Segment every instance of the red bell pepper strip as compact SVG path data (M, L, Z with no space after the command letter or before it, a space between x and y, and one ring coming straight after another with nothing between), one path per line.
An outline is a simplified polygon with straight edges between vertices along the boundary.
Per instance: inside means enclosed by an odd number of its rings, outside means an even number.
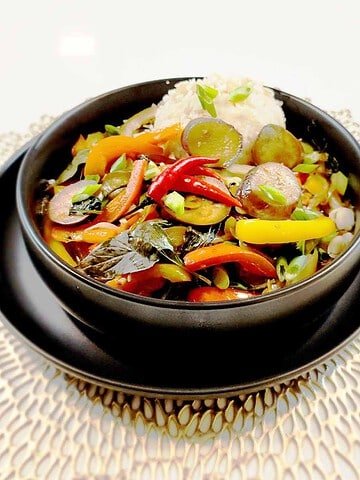
M157 176L150 186L147 193L154 201L161 203L162 198L172 189L172 186L175 179L182 174L188 173L192 172L195 168L211 163L217 163L218 159L203 157L189 157L177 161L164 170L161 174Z
M97 222L113 222L127 213L130 207L137 202L141 192L141 188L144 180L144 176L147 166L147 161L144 159L140 159L134 162L134 166L130 176L130 178L125 190L121 192L107 204L101 214L97 218Z
M187 297L187 301L192 302L212 302L227 301L244 299L256 296L256 294L252 292L242 290L233 288L229 288L222 290L216 287L210 287L207 286L203 287L196 287L190 290Z
M244 246L238 246L231 243L221 243L199 248L188 253L184 257L184 266L190 271L195 271L221 264L231 262L238 263L244 271L257 275L269 278L276 278L276 269L269 259L261 253Z
M188 176L184 175L177 178L175 178L172 185L172 189L178 191L186 193L190 193L196 195L202 196L216 202L222 203L229 206L241 207L240 201L221 189L205 181L200 178L187 175Z

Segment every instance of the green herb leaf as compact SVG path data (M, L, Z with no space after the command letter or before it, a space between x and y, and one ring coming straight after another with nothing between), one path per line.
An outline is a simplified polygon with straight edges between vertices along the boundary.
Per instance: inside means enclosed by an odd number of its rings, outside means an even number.
M81 164L85 164L89 154L90 149L86 149L79 151L77 155L75 156L71 162L66 168L59 176L56 181L56 184L60 185L61 184L72 178L77 172L78 168Z
M110 173L121 170L126 170L128 166L128 162L125 153L123 153L112 165L110 169Z
M105 130L108 134L112 136L117 135L121 134L120 133L119 127L118 127L108 124L105 125Z
M76 203L80 202L87 199L88 198L98 191L101 186L101 184L90 184L85 187L82 191L74 195L71 200L73 204Z
M233 104L238 103L243 101L248 98L252 91L252 87L249 85L243 85L233 90L229 95L229 99Z
M100 199L93 196L91 196L72 204L69 211L69 215L80 215L97 214L101 213L102 207L102 203Z
M130 273L145 270L151 267L159 260L157 254L144 255L137 251L130 242L129 233L130 232L126 231L103 243L92 250L90 254L85 257L79 264L79 268L94 278L101 280L108 280L112 279L117 275Z
M307 208L301 207L296 207L291 216L292 220L311 220L321 216L321 213Z
M197 84L196 88L196 92L201 105L203 109L209 113L212 117L216 117L217 115L216 109L214 105L213 101L216 97L218 95L218 91L214 88L210 87L211 86Z
M309 174L315 171L318 167L319 166L315 164L311 164L304 163L300 164L299 164L295 167L293 169L294 172L304 173Z
M338 173L333 173L331 176L331 184L332 186L339 194L344 195L348 185L348 178L340 171L336 172Z
M275 205L273 206L282 205L286 205L287 201L286 197L285 196L281 191L276 188L269 185L259 185L259 186L256 192L257 196L270 205Z
M175 191L174 191L164 197L164 204L176 214L174 215L182 215L185 211L185 199L182 195Z

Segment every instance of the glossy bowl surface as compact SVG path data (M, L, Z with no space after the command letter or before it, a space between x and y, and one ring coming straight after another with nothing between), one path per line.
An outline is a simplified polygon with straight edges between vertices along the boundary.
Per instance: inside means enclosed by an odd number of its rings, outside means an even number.
M201 332L205 330L210 333L229 332L243 328L252 330L261 327L272 327L299 326L314 319L333 305L343 294L359 271L360 257L360 239L358 230L353 242L346 252L310 278L298 284L261 297L239 301L197 304L148 298L114 290L79 273L62 262L55 254L50 251L38 232L32 213L32 201L35 187L40 179L56 177L69 161L71 147L81 133L86 134L103 128L104 124L117 124L143 108L157 102L179 79L153 81L134 85L110 92L81 104L63 115L49 127L27 153L20 170L17 183L17 207L27 247L38 271L59 300L64 309L86 324L103 332L110 333L119 328L134 332L159 330L177 332ZM310 103L275 89L276 97L282 101L287 121L287 128L297 136L328 152L339 160L351 177L353 203L360 209L360 146L349 132L330 116Z

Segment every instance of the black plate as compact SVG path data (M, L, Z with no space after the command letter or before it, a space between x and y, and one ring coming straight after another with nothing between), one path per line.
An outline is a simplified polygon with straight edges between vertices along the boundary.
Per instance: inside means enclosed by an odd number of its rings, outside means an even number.
M359 301L360 273L351 287L334 308L312 322L305 322L307 327L284 339L281 331L250 338L245 342L233 335L229 338L219 336L215 343L208 343L206 337L193 338L161 339L165 348L154 350L151 338L124 339L120 333L110 340L73 319L61 308L56 299L38 275L30 260L23 241L15 207L15 182L18 169L26 150L26 146L10 158L2 171L0 181L1 203L0 216L1 220L0 247L1 254L0 271L0 297L1 320L30 346L63 370L92 382L129 392L136 392L144 395L169 396L190 398L229 395L256 390L276 382L288 379L306 371L335 353L359 332ZM247 349L236 347L246 343Z

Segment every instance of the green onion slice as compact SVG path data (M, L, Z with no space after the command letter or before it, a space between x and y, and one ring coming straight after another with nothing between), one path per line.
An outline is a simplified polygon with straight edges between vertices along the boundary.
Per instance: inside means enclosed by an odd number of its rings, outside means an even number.
M318 165L314 164L301 163L303 164L299 164L294 168L293 169L294 172L304 173L308 174L313 172L314 171L318 168Z
M160 169L156 163L150 160L146 169L144 177L145 181L151 180L152 179L158 175L159 175L160 171Z
M216 117L217 115L216 109L213 100L218 96L218 90L210 86L197 84L196 87L196 92L201 105L203 109L209 113L212 117Z
M121 134L120 133L120 131L119 127L114 126L110 124L106 124L105 126L105 130L108 134L112 136Z
M332 186L339 194L344 195L347 188L348 182L348 178L340 171L336 172L338 173L333 173L331 176L331 184Z
M269 185L259 185L259 186L256 192L257 196L270 205L286 205L287 201L286 197L285 196L281 191L276 188Z
M243 85L233 90L229 95L229 99L233 104L238 103L243 101L247 99L251 93L253 88L249 85Z
M320 152L316 151L312 151L308 153L305 153L303 156L303 163L308 164L314 164L318 162L320 160L321 156Z
M174 190L172 193L168 194L164 197L164 204L170 209L177 215L181 215L184 214L185 208L185 200L183 196Z
M127 169L128 164L125 152L111 165L110 172L112 173L116 171L125 170Z
M101 184L90 184L92 185L87 185L82 191L74 195L71 200L73 204L74 203L80 202L87 199L88 198L98 191L101 186Z
M301 207L296 207L291 216L292 220L311 220L321 216L321 213L307 208Z

